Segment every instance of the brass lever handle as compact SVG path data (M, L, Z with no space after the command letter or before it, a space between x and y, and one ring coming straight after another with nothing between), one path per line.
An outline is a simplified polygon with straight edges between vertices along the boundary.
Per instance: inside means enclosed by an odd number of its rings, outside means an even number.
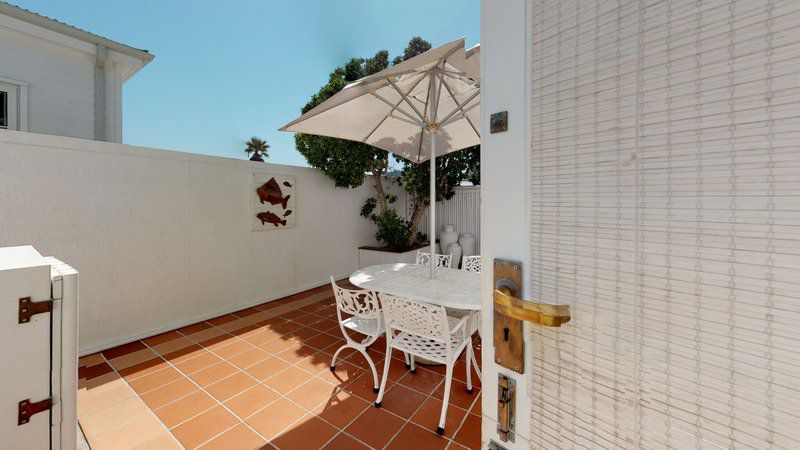
M513 296L511 290L507 287L501 286L493 291L494 308L496 312L515 319L529 321L540 325L552 327L559 327L570 320L570 316L569 305L555 305L526 301Z

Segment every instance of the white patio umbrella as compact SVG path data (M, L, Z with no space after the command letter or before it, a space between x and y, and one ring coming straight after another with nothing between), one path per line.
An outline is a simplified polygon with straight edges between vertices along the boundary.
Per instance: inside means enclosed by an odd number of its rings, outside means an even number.
M480 144L480 112L479 46L466 50L462 38L431 50L377 73L353 82L333 96L279 130L334 137L366 143L393 153L417 164L428 160L430 164L430 196L429 227L431 260L430 273L434 277L435 259L435 157Z

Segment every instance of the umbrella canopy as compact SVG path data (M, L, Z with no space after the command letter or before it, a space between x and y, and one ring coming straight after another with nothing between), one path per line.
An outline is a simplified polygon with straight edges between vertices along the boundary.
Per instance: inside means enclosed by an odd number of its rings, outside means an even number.
M466 51L462 38L416 56L382 71L353 82L325 101L283 127L279 130L333 137L361 142L380 148L418 164L428 160L430 165L430 207L429 222L431 278L435 271L435 157L480 144L480 98L479 45Z
M431 155L431 131L437 131L435 155L439 156L480 144L479 85L479 45L465 51L463 37L409 59L401 63L352 83L333 96L283 127L279 130L327 136L363 142L388 151L416 163L426 161Z

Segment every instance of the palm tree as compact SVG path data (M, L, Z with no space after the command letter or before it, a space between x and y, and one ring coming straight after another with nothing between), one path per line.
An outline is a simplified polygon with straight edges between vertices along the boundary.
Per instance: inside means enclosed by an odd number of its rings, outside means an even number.
M249 141L246 142L246 147L245 151L248 156L252 153L252 155L250 158L251 161L258 161L265 162L265 159L269 157L267 150L270 146L265 140L255 137L251 137Z

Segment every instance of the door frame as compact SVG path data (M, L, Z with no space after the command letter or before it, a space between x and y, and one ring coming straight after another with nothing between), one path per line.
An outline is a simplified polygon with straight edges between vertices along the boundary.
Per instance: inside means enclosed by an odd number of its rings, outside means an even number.
M535 363L532 358L530 324L523 322L525 349L524 374L519 374L499 366L494 362L493 339L493 259L500 258L522 262L523 285L522 294L525 299L531 299L531 256L530 252L531 196L531 76L530 57L532 21L532 6L528 0L481 0L481 223L482 285L482 365L483 369L482 392L482 444L485 449L492 440L509 450L530 448L531 412L530 375ZM516 381L515 416L515 442L502 442L497 432L497 388L498 372ZM489 129L489 115L502 111L508 111L508 131L492 134Z

